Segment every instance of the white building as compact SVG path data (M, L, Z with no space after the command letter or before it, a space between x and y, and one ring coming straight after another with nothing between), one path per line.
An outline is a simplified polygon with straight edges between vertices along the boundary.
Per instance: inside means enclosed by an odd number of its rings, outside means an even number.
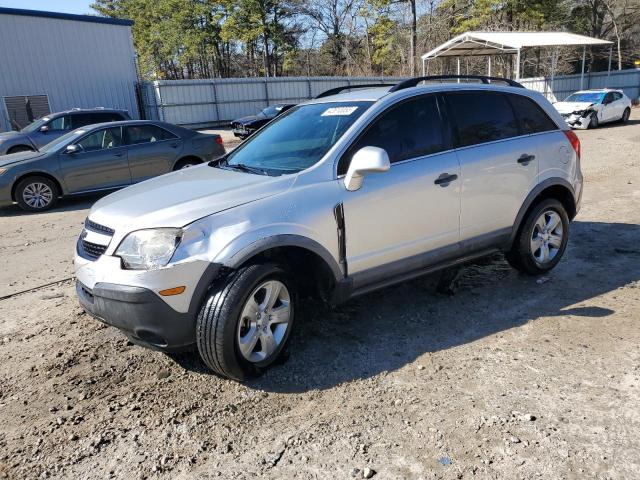
M90 108L94 107L117 108L127 110L133 118L139 118L136 90L137 76L131 28L133 21L90 16L5 8L0 8L0 131L16 129L45 114L76 108Z

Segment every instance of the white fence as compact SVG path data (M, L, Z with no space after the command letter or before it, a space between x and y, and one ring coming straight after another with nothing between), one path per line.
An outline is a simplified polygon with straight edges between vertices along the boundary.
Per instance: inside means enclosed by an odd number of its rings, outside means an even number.
M234 119L247 115L255 114L265 107L278 103L297 103L311 98L324 91L335 87L359 84L384 83L399 82L402 78L358 77L283 77L279 78L254 78L187 80L165 80L141 84L140 97L146 118L160 120L193 128L227 124ZM585 74L582 88L596 88L601 87L622 88L630 98L637 99L640 95L640 70L628 70ZM522 79L521 83L528 88L542 92L551 100L562 100L571 93L581 88L581 80L579 75L557 76L552 81L548 77Z
M394 78L368 77L364 78L352 77L282 77L278 78L249 78L190 80L165 80L141 84L141 100L147 118L165 121L193 128L224 124L243 116L255 114L267 106L279 103L298 103L312 98L322 92L332 88L349 85L379 83L392 84L402 79Z

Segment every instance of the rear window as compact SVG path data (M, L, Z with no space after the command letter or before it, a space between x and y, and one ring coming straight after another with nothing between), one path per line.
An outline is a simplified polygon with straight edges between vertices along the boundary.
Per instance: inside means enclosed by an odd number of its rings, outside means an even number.
M446 93L449 109L457 129L457 146L462 147L510 138L519 135L518 125L512 108L505 95L497 92L483 91L467 91L463 92Z
M556 125L542 109L537 103L530 99L521 95L510 94L508 96L513 106L524 134L545 132L559 129Z

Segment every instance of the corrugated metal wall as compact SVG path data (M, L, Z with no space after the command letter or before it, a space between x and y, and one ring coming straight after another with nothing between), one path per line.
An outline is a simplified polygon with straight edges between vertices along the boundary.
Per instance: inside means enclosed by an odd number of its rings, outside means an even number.
M228 123L233 119L256 113L267 106L277 103L297 103L311 98L321 92L331 88L352 84L391 83L403 80L399 78L340 77L284 77L280 78L249 78L193 80L158 81L142 84L142 101L147 117L194 128ZM611 71L609 78L605 72L584 75L584 88L597 88L602 87L623 88L630 98L637 99L640 95L640 70ZM520 80L525 87L542 92L551 100L563 99L571 93L580 89L580 75L555 76L553 83L550 78L530 78Z
M269 105L280 103L297 103L307 100L328 89L351 84L396 83L401 78L343 77L282 77L280 78L249 78L227 79L156 81L144 84L142 90L142 100L147 117L190 127L201 127L227 123L242 116L255 114Z
M25 95L47 95L52 112L78 107L85 108L100 106L127 109L134 119L139 117L135 92L137 79L130 26L94 23L63 19L4 14L0 14L0 130L9 130L8 117L2 97Z
M605 72L599 72L584 75L583 84L581 88L581 78L580 74L575 75L557 76L551 81L551 77L545 77L521 79L520 82L527 88L541 92L551 101L559 101L563 100L570 94L580 89L599 88L605 87L623 89L626 95L633 100L640 98L640 70L636 69L611 71L609 75Z

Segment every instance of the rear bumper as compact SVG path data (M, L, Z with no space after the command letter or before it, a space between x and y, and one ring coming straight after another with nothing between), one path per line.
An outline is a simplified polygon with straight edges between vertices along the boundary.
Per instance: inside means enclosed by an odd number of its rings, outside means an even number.
M136 342L155 349L176 351L189 348L195 343L195 324L196 316L194 312L181 313L174 310L152 291L142 287L129 286L105 283L97 283L94 288L90 289L78 281L75 286L80 304L92 316L106 324L119 328Z

